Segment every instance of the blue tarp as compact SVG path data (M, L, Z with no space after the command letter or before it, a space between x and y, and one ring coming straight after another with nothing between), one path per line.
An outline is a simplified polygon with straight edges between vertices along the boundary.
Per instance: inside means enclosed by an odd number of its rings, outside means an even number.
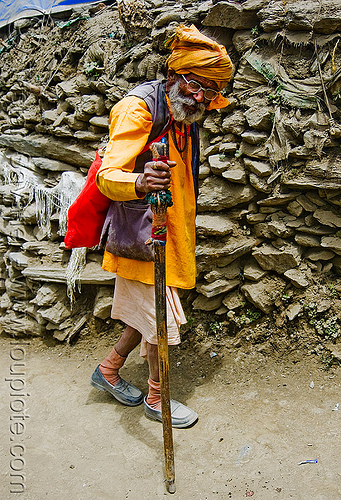
M32 17L41 14L49 14L57 11L68 10L68 6L73 6L86 3L97 3L96 1L82 0L0 0L0 28L18 19L26 17Z

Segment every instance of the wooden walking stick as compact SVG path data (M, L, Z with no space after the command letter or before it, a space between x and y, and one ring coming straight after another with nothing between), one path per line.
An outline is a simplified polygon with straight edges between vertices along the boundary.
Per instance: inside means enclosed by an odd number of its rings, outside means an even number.
M161 397L163 436L166 477L166 483L169 493L175 493L175 477L174 456L171 415L169 381L169 370L168 347L166 306L166 277L165 258L167 227L167 207L172 206L171 192L167 191L158 191L147 194L146 199L150 203L153 213L153 218L152 233L150 242L154 244L155 260L154 264L155 274L155 299L159 365ZM167 144L163 143L153 143L150 147L153 154L153 160L157 160L166 162L168 159Z

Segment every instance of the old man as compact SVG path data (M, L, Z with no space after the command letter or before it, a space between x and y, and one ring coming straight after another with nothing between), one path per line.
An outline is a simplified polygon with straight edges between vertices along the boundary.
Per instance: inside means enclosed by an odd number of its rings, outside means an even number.
M97 176L97 184L100 191L113 201L132 202L137 211L143 206L145 194L152 191L170 189L174 205L167 210L167 223L168 231L166 257L167 297L167 328L169 345L180 344L179 326L186 322L177 289L192 289L195 285L196 274L195 255L195 231L196 197L198 186L198 128L196 124L206 110L219 109L228 106L228 101L220 93L231 78L232 64L224 46L200 33L194 25L190 27L178 26L175 33L168 42L171 54L167 61L168 67L167 81L147 82L137 87L113 107L110 116L110 140L100 169ZM91 378L92 385L101 390L106 390L121 403L131 406L140 405L143 401L146 417L162 421L156 326L154 275L154 262L146 257L120 254L113 219L116 209L115 204L108 212L103 234L106 247L103 262L103 269L117 274L112 311L112 318L121 320L126 326L121 337L108 355L96 369ZM147 358L149 368L148 393L145 398L141 391L120 377L119 372L130 352L141 342L140 354ZM198 418L197 413L175 400L171 400L172 426L184 428L192 425ZM169 144L169 161L151 161L148 144L163 137Z

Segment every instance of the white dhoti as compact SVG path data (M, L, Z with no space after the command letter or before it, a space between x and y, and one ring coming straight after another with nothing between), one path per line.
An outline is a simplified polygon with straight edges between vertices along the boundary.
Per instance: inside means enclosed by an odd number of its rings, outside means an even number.
M111 317L114 319L118 319L140 332L142 336L141 344L140 355L146 357L146 343L157 344L156 314L155 303L155 290L154 286L116 276L114 296ZM167 325L168 345L176 345L180 343L180 328L181 324L185 324L186 320L176 288L166 286Z

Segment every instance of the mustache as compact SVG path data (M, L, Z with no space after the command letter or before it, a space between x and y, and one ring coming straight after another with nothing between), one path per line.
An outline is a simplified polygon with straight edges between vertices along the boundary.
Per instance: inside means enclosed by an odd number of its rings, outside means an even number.
M182 95L180 88L181 82L177 81L170 89L168 95L170 103L173 116L175 120L183 122L188 125L198 120L203 114L205 110L205 106L204 103L200 103L189 97ZM194 108L194 112L189 112L184 109L184 105L191 106L189 107Z

